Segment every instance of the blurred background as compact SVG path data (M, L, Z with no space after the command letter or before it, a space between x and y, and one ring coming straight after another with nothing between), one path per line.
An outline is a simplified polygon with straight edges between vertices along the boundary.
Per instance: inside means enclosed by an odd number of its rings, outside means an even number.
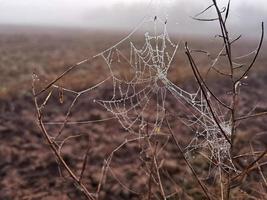
M163 20L167 19L167 30L175 41L189 41L190 48L207 50L213 52L212 56L216 56L221 47L220 38L214 35L221 33L217 21L209 22L196 21L191 18L212 4L212 0L33 0L0 0L0 180L0 199L7 200L45 199L49 200L82 199L70 180L60 177L57 163L44 140L37 126L31 86L33 73L37 74L42 84L47 84L70 66L86 58L93 56L115 44L123 38L145 18L153 18L157 16ZM261 32L261 21L267 23L267 0L232 0L228 22L231 40L242 34L242 38L234 44L233 56L241 56L249 53L257 48ZM69 133L73 134L79 131L90 135L92 147L85 181L92 192L95 188L99 180L103 161L115 146L124 141L125 132L116 120L104 125L96 123L67 129ZM239 110L241 114L247 113L256 108L266 108L267 93L262 92L266 86L267 78L266 72L267 50L266 41L255 65L256 70L247 79L244 87L245 95L240 98L242 109ZM178 184L178 191L184 194L180 199L204 199L199 188L184 163L176 159L177 153L172 146L167 154L164 165ZM98 79L103 80L104 70L109 72L106 64L99 59L92 63L83 65L59 84L66 84L74 90L81 90L89 87ZM128 173L125 177L131 187L146 190L146 179L140 179L139 167L136 161L138 145L127 147L117 158L115 165L117 174L123 176ZM195 81L184 52L184 47L182 44L174 60L171 73L169 78L176 84L191 89ZM67 144L64 158L75 169L81 169L83 152L87 147L87 140L83 138L78 138ZM141 199L128 192L109 174L107 185L103 190L103 199ZM90 95L86 95L81 103L76 107L79 117L90 119L99 119L110 117L107 113L95 106L88 103ZM242 126L240 139L243 152L247 152L249 139L258 132L266 131L266 118L265 121L256 120L247 127ZM57 93L51 102L51 112L47 113L48 118L52 116L57 120L62 120L72 99L66 95L64 103L59 104ZM218 95L225 95L226 86L225 77L218 79L217 74L210 79L211 85L217 88ZM184 133L178 137L183 145L193 134L180 123L174 128L177 134ZM198 55L196 59L198 66L205 68L211 64L211 60L205 55ZM139 29L140 34L136 34L132 41L142 45L145 30ZM195 159L195 164L200 173L208 171L202 160ZM212 8L198 18L204 19L217 17ZM252 185L247 184L243 193L248 194L251 188L258 188L257 181L251 180ZM111 84L95 95L103 97L112 91ZM227 0L217 0L222 9L227 6ZM129 40L121 48L129 54ZM254 54L239 62L249 63ZM243 166L247 165L250 160L245 160ZM222 61L221 66L224 67L226 62ZM51 127L51 133L57 131ZM244 196L235 199L246 199ZM212 181L209 187L213 188Z
M185 34L208 34L215 26L216 22L210 23L200 22L196 22L190 18L195 15L210 5L212 1L206 0L100 0L96 1L90 0L55 0L51 1L37 0L2 0L0 8L0 23L3 25L36 26L65 27L89 29L114 30L129 30L136 26L144 16L151 16L156 15L169 18L169 28L172 32ZM266 21L267 17L267 2L264 0L231 0L231 19L229 23L235 30L250 35L258 34L259 24L262 21ZM223 7L227 6L227 0L219 0L218 3ZM209 11L205 15L209 17L215 16L213 11Z
M114 44L124 37L140 23L145 18L153 18L157 16L163 20L168 19L167 28L169 33L177 40L183 41L195 38L200 42L199 38L207 38L211 41L220 31L217 21L208 22L198 21L191 18L213 3L209 0L100 0L96 1L90 0L55 0L51 1L37 0L0 0L0 32L1 36L0 40L1 50L0 67L2 70L0 77L0 95L4 95L17 86L12 79L16 78L19 83L19 87L24 86L31 78L28 76L36 69L49 76L64 66L69 65L99 52ZM261 31L260 25L262 21L267 21L267 2L264 0L232 0L228 24L232 38L237 37L241 34L243 39L251 48L255 48ZM203 19L214 18L216 15L213 8L198 17ZM227 0L220 0L218 3L222 10L227 6ZM209 42L206 39L205 43L209 46ZM19 90L19 92L24 92L27 90ZM138 29L143 35L142 29Z

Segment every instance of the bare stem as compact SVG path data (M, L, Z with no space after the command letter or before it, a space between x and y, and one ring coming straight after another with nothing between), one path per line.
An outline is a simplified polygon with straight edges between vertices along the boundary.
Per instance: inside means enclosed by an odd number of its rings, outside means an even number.
M84 184L80 182L80 180L74 173L67 164L62 157L57 149L56 145L55 147L55 143L52 139L47 132L42 120L42 114L39 108L37 100L37 96L35 92L34 82L33 80L32 89L32 90L34 98L35 107L37 112L38 124L40 128L42 133L49 145L51 149L54 153L56 157L59 162L64 168L68 173L74 182L75 184L79 186L81 192L85 195L87 199L92 200L94 200L95 199L92 194L88 191Z

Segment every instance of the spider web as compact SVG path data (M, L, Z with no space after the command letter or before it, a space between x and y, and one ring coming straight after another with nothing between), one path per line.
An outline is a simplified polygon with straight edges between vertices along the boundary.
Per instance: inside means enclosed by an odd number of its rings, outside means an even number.
M236 170L231 160L230 153L230 145L222 133L215 120L200 89L193 93L188 92L171 82L168 78L168 73L171 65L175 58L179 45L171 41L167 31L166 21L156 18L148 20L154 24L154 33L145 33L145 38L143 46L137 47L130 39L129 43L130 55L127 57L117 44L100 54L105 61L109 69L113 84L113 93L111 98L107 100L95 100L97 102L116 117L124 129L132 133L139 134L143 131L148 123L153 126L149 134L157 134L160 130L166 115L166 97L170 95L175 98L177 102L190 107L193 111L187 115L194 119L187 120L186 125L195 129L195 136L186 148L188 153L194 150L203 150L208 153L206 155L207 159L217 166L220 165L222 168ZM213 106L218 108L214 113L219 120L220 125L229 138L231 129L231 122L224 119L225 114L220 109L220 105L217 104ZM125 69L126 62L129 66L127 73L130 73L130 78L124 77L119 73ZM157 33L156 28L159 24L164 27L162 33ZM117 67L123 63L121 68ZM211 97L207 91L208 96Z
M179 48L179 44L172 41L167 31L167 20L162 20L154 16L153 18L145 19L126 37L113 46L93 57L103 59L108 69L108 78L91 87L79 92L53 85L54 88L61 88L65 92L72 93L75 97L69 108L64 121L60 129L59 134L64 129L66 124L71 124L68 119L72 110L78 99L82 95L89 95L90 92L99 88L104 84L108 84L112 91L106 93L104 97L97 98L92 100L114 116L125 130L132 134L140 135L145 133L150 136L160 133L166 116L166 112L170 107L168 99L173 98L175 103L183 105L186 108L190 108L184 119L181 120L196 133L193 138L186 148L186 156L195 151L203 151L202 155L207 158L210 164L216 166L220 166L226 170L236 170L231 160L230 151L230 145L222 133L212 114L202 91L199 87L195 92L190 92L176 85L168 78L168 74L172 65L175 61L176 55ZM231 125L230 120L225 119L225 114L220 105L213 102L214 112L217 119L221 127L229 138L231 131ZM132 36L140 31L141 27L148 24L153 26L151 32L151 28L144 35L143 46L139 42L135 42ZM78 66L90 60L87 59L77 64ZM208 92L206 94L211 101L212 99ZM145 128L149 125L150 129ZM179 110L174 112L180 112Z
M130 41L130 54L127 58L120 49L116 47L116 46L101 54L107 65L110 71L113 83L113 94L111 100L97 100L98 103L103 106L115 116L123 127L124 128L132 133L142 131L147 124L148 123L153 124L153 128L152 133L158 132L163 122L165 114L165 105L167 86L169 83L167 76L169 69L177 51L179 45L172 42L167 32L165 22L158 21L164 25L163 33L151 36L148 32L145 35L145 41L143 47L136 47L134 43ZM131 67L127 73L130 78L121 77L118 73L118 66L123 61ZM155 112L155 117L150 117L152 116ZM120 71L125 69L119 69Z

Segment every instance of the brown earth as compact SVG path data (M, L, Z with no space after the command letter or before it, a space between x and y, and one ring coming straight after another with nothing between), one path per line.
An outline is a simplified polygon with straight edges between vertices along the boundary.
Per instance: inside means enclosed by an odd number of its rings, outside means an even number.
M0 31L0 67L1 71L0 84L0 195L1 200L69 199L74 200L85 199L66 173L58 164L53 154L50 150L37 125L34 105L31 93L31 75L33 71L40 76L41 81L50 81L70 65L96 53L112 44L120 38L122 34L101 34L97 32L67 31L58 30L9 28ZM91 192L95 192L100 179L103 163L117 146L124 142L126 138L130 140L133 136L127 133L116 120L112 119L104 123L98 123L68 126L64 133L65 137L76 134L81 136L67 141L62 150L62 157L73 168L75 173L79 174L82 168L83 158L89 143L90 147L89 155L83 181ZM107 177L100 194L101 199L147 199L149 177L146 173L146 169L151 165L151 151L143 152L144 148L139 142L127 143L120 151L114 153ZM202 191L183 160L173 141L159 135L152 142L152 146L163 145L168 141L164 149L157 158L162 168L161 174L167 193L177 193L168 199L204 199ZM257 111L267 110L267 95L265 91L267 82L266 63L266 55L264 51L256 64L257 69L252 72L242 88L242 94L239 101L240 108L238 111L241 117L253 108ZM112 115L90 100L113 94L109 84L90 95L85 96L80 99L75 106L76 113L70 118L75 121L86 120L98 120L112 117ZM250 153L249 143L252 142L256 150L263 150L265 143L254 137L258 133L266 131L267 118L263 117L252 120L240 125L235 152ZM64 81L74 89L84 89L96 82L94 78L102 79L102 71L105 67L103 62L95 61L91 64L94 70L88 68L77 70ZM254 196L259 199L266 197L266 188L256 169L246 179L242 186L232 191L233 199L250 199ZM188 89L194 87L195 83L185 58L182 54L175 61L174 66L180 66L171 73L170 78L176 83ZM55 95L48 106L48 110L45 120L60 121L73 99L72 95L65 95L63 105L59 103L59 98ZM176 136L184 148L194 133L180 122L174 119L169 119ZM224 79L211 78L208 83L215 89L218 96L226 94L228 86ZM190 159L198 174L204 176L209 170L206 162L197 156ZM218 192L217 181L212 179L203 180L211 192ZM173 110L183 112L182 108L171 99L167 99L167 106ZM239 53L244 51L245 47L255 47L255 43L249 41L238 48ZM246 167L252 159L240 159L240 167ZM155 200L159 192L157 185L152 181L152 190L155 194ZM55 125L48 128L52 134L60 127ZM192 46L198 47L202 43L197 40L192 40ZM266 176L267 168L263 165L262 170ZM206 61L199 57L199 61L204 65ZM167 132L166 128L161 132ZM213 47L206 45L206 48ZM207 40L206 44L211 44Z

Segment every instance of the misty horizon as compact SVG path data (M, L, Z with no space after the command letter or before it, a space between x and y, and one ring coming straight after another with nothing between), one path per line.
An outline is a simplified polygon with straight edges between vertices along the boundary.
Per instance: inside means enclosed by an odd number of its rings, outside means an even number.
M145 16L150 17L155 15L159 16L163 19L168 17L168 30L172 33L187 34L192 35L196 34L198 35L215 34L218 30L218 22L202 22L193 20L192 17L210 5L211 1L179 0L159 1L153 0L135 1L133 0L129 1L112 0L108 2L101 0L96 2L90 1L79 0L75 3L70 0L65 1L61 0L57 0L52 3L47 3L41 0L30 1L16 3L12 1L1 1L2 5L0 8L0 24L4 25L35 26L45 26L89 29L100 30L109 30L126 31L131 30L140 23ZM259 35L260 31L260 23L267 21L267 3L263 0L237 0L232 2L229 20L229 27L238 34L240 33L254 37ZM212 18L215 13L209 10L202 18ZM219 5L224 8L227 4L227 0L222 0Z

